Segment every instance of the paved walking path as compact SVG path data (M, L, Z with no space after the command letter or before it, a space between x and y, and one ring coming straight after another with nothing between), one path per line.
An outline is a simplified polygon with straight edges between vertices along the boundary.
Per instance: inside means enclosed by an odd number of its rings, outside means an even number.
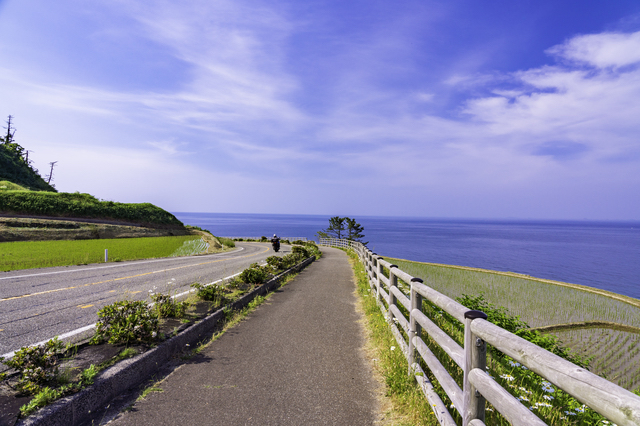
M361 351L363 339L355 307L353 275L345 253L337 249L323 248L324 255L300 273L295 280L280 289L243 321L167 377L159 386L164 392L151 394L109 424L115 426L136 425L370 425L375 423L376 415L375 381Z

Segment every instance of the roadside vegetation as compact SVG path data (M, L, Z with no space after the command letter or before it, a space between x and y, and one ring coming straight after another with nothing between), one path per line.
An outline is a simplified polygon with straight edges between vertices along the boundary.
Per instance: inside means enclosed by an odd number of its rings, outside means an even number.
M384 316L377 305L375 298L372 294L364 267L353 250L349 250L348 252L356 280L357 291L365 317L368 339L372 352L374 368L382 377L385 387L385 397L389 399L392 406L391 410L385 414L385 418L395 419L393 423L396 426L407 426L414 425L435 426L439 424L436 419L428 402L414 379L408 375L408 365L402 352L399 348Z
M149 226L162 226L182 228L183 224L172 214L150 203L121 203L109 201L101 201L89 194L79 193L60 193L40 191L2 190L0 194L0 212L7 214L53 217L62 217L96 219L111 221L129 222Z
M378 307L366 273L355 252L349 251L357 281L358 289L367 317L371 338L376 348L376 364L386 383L386 394L393 401L394 411L389 417L407 418L406 424L437 424L432 414L425 414L430 408L417 383L408 374L408 364L390 330L387 320ZM489 348L487 363L487 371L498 383L548 424L553 425L604 425L612 424L595 412L504 354ZM488 320L570 361L587 368L591 359L570 350L554 336L530 329L527 323L507 309L489 302L481 295L470 296L463 294L455 299L468 308L481 310L488 314ZM463 325L437 307L425 300L422 311L444 331L462 346L464 333ZM425 332L421 337L458 384L462 386L463 372ZM421 362L425 372L443 401L457 421L461 420L448 398L425 364ZM488 403L486 424L505 425L510 424ZM398 288L407 293L409 286L399 279Z
M191 284L193 294L185 300L178 301L172 295L149 290L149 302L144 301L122 300L103 307L98 312L95 334L88 343L64 346L56 337L41 346L22 347L10 360L0 359L9 369L0 375L0 395L12 392L11 399L15 396L26 396L31 399L19 409L23 418L62 397L73 394L92 384L101 371L121 360L141 353L176 335L197 321L221 309L225 316L213 337L195 348L187 348L187 358L199 352L208 343L214 340L266 299L259 295L243 309L234 310L233 303L246 294L309 257L320 252L316 245L309 243L295 247L289 255L268 257L264 265L255 263L233 278L206 285L198 283ZM292 279L293 272L279 278L280 287ZM96 361L88 365L78 364L77 359L90 358ZM104 355L92 358L85 354L97 351Z
M444 265L429 264L390 258L385 259L409 274L422 278L427 285L452 298L461 298L466 294L481 295L486 303L504 307L506 311L516 314L522 322L533 328L541 328L545 335L559 338L562 345L581 357L592 360L589 367L591 371L631 391L640 388L640 300L578 285L550 281L518 274ZM559 326L547 331L543 329L548 326Z
M109 262L117 262L121 261L195 254L202 252L201 238L190 234L189 236L107 239L68 241L43 241L9 242L0 243L0 271L87 264L104 262L105 255L104 250L108 249Z

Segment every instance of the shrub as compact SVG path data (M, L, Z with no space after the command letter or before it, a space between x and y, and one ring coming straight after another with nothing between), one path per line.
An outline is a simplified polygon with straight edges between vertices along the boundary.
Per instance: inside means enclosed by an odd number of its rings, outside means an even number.
M292 253L296 254L297 252L306 258L310 257L309 251L304 247L296 245L295 244L292 248Z
M487 316L487 320L510 332L514 333L520 337L545 349L550 352L586 369L590 360L570 353L570 349L561 346L556 336L543 334L536 330L531 330L528 324L521 320L519 316L515 316L509 313L507 309L503 307L497 307L486 301L483 295L475 296L464 295L456 299L460 303L464 306L470 309L483 311ZM499 358L504 357L504 354L492 348L492 353Z
M266 261L268 265L272 268L273 273L276 273L284 269L284 262L282 258L283 257L275 256L271 256L266 258Z
M145 301L120 301L106 306L99 310L97 314L99 318L96 324L96 332L94 336L91 340L91 344L96 344L106 340L109 344L127 344L135 342L150 342L157 336L158 326L158 318Z
M265 242L268 241L267 237L265 236L261 236L260 240L261 242Z
M307 241L297 240L292 243L296 246L302 246L306 249L309 254L309 256L314 254L317 258L321 256L321 252L318 247L314 241Z
M181 318L184 316L189 304L188 302L176 302L169 294L155 293L150 293L150 297L154 303L153 311L155 312L158 318L164 318L168 317L177 318Z
M18 371L20 377L17 386L19 392L29 395L33 395L41 391L43 385L50 383L56 380L58 376L57 357L58 353L62 352L63 346L57 337L50 340L43 345L24 347L14 353L13 358L7 361L3 361L5 365Z
M267 280L269 273L265 267L257 266L252 266L244 270L239 276L239 278L242 282L250 284L261 284Z
M212 301L219 305L226 303L226 298L224 297L223 288L220 286L214 284L205 286L199 283L194 283L190 286L196 289L196 296L202 300L208 301Z
M231 248L235 247L235 244L233 240L229 238L221 237L217 237L221 244L223 244L223 246ZM239 240L242 241L242 239Z

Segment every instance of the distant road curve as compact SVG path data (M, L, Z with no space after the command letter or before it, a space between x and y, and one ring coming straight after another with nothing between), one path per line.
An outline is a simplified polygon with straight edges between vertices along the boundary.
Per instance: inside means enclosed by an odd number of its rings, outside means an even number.
M104 306L123 299L138 300L148 300L149 291L177 294L188 290L193 282L208 283L240 272L252 263L261 261L274 253L268 244L246 243L236 243L236 250L211 255L156 259L79 266L47 268L15 271L0 273L0 356L5 355L21 347L36 343L83 328L97 321L97 311ZM289 248L284 246L279 255L287 254Z

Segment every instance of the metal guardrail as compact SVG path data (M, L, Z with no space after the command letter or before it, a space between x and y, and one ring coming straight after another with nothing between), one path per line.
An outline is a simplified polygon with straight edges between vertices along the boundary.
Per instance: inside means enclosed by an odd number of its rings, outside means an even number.
M603 416L621 426L640 425L640 397L487 321L485 313L470 310L454 300L436 291L423 283L422 279L411 276L372 252L362 244L348 240L320 239L319 245L355 249L367 272L371 288L382 311L387 316L391 329L409 364L409 374L413 374L430 404L436 417L441 425L456 425L455 421L418 362L421 358L451 400L463 420L463 426L484 426L486 400L512 424L516 426L545 425L543 421L491 377L486 371L486 344L490 345L528 368ZM423 299L427 300L464 324L464 348L460 346L422 312ZM427 346L422 338L424 331L464 372L462 389ZM398 286L398 278L411 286L410 294L405 294ZM399 306L409 312L409 318L405 317ZM407 336L406 341L396 323L401 327Z

